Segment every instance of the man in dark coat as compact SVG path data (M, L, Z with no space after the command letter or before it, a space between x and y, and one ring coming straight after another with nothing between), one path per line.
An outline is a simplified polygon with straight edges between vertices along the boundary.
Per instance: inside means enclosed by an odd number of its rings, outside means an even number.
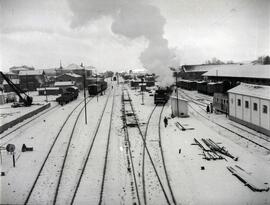
M206 111L208 114L210 110L209 105L207 105L206 110Z
M164 119L164 124L165 128L166 128L168 124L168 120L165 116Z

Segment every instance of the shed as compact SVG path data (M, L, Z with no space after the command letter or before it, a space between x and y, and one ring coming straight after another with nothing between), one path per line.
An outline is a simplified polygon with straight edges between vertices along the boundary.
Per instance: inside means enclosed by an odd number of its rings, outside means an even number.
M61 94L60 88L58 87L45 87L47 88L43 87L45 88L37 88L37 92L38 90L39 95L47 95L45 94L50 95L56 95Z
M184 99L180 98L176 99L178 98L175 96L174 96L169 97L171 98L171 105L172 113L174 116L183 117L188 117L188 101ZM177 101L178 103L178 108L177 105ZM178 110L179 108L179 112L178 114Z
M270 86L257 85L242 83L240 85L228 91L229 99L229 118L232 120L258 131L270 136L270 111L269 113L270 105Z
M62 93L66 91L66 87L67 88L71 86L74 86L75 84L75 82L73 81L62 81L60 82L55 82L54 87L58 87L60 89L60 93Z

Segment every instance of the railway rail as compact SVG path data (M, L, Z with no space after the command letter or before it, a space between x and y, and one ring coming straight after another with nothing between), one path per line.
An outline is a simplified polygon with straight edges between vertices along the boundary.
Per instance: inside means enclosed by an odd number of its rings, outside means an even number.
M89 158L91 154L94 144L95 140L96 140L99 129L105 112L108 102L110 95L109 93L100 116L98 120L96 128L88 150L85 157L84 156L84 160L82 164L82 168L80 174L79 173L79 178L76 184L75 189L73 193L72 198L70 203L71 205L74 204L80 185L82 181L82 178L85 172L87 164L88 164ZM109 141L107 141L106 152L106 157L104 167L103 169L102 182L99 200L99 204L101 204L102 200L104 183L105 177L106 172L107 160L109 145ZM112 112L111 111L110 125L110 129L111 129ZM110 130L109 132L107 140L111 139L110 138ZM114 96L113 99L114 101Z
M30 189L29 193L28 193L25 201L24 204L28 204L29 201L34 190L44 168L53 149L60 135L66 124L72 115L82 103L84 101L82 101L72 110L66 118L64 122L60 128L55 138L54 139L52 144L41 166L36 177L35 178L34 182ZM59 177L56 190L55 192L54 199L53 203L55 204L58 192L60 181L61 183L61 178L63 171L64 166L69 148L71 139L72 139L75 128L78 120L84 108L84 105L80 110L80 111L73 126L71 135L70 135L68 144L66 149L65 154L62 165L60 177ZM88 103L94 98L90 98L87 102Z
M157 178L159 185L166 200L167 205L168 204L171 204L171 200L169 198L168 194L165 189L165 187L161 179L160 173L158 173L157 169L157 165L155 165L153 158L146 143L146 139L144 134L142 132L137 118L135 114L135 111L132 104L131 99L127 90L125 89L127 96L129 100L128 101L132 110L134 118L136 122L136 126L138 129L140 136L140 137L143 142L144 147L145 151L146 151L144 155L147 154L149 158L150 162L151 165ZM146 193L145 187L143 192L144 198L144 204L147 204L147 201L145 197L146 195L145 191ZM156 107L154 107L149 117L147 125L148 126L151 117ZM165 176L167 181L170 178L168 178L167 170L163 173L167 176ZM174 196L172 195L173 203L176 204L175 201ZM143 186L145 186L145 179L143 182ZM165 163L163 165L163 167L166 167ZM160 118L159 120L159 126L160 124ZM169 181L166 182L169 184ZM160 117L162 113L163 112L161 112ZM164 159L162 160L164 163ZM171 192L169 193L171 194L173 193ZM171 188L169 189L171 190ZM124 93L124 90L123 91Z
M136 195L137 199L139 205L141 205L141 201L139 193L138 183L136 177L136 171L134 167L133 157L131 148L131 144L129 136L129 133L127 127L126 112L124 98L124 93L122 89L122 113L123 125L125 136L125 141L127 142L128 154L128 161L130 162L131 166L132 174L134 182Z

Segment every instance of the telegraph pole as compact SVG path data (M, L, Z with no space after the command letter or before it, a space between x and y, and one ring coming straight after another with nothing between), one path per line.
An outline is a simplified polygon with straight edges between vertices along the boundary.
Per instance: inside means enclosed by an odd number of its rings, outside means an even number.
M144 105L144 93L143 92L144 80L145 79L141 78L141 89L142 101L142 105Z
M97 70L96 73L96 90L98 91L98 81ZM98 101L98 92L97 93L97 103Z
M179 103L178 105L179 102L178 97L178 93L177 80L178 75L177 77L178 74L177 71L175 72L176 76L176 89L177 103L177 115L179 118Z
M85 111L85 124L87 124L87 115L86 100L86 93L85 89L86 85L86 80L85 67L84 68L83 63L81 63L81 66L84 70L83 80L84 90L84 101L85 107L84 105Z
M178 74L177 69L173 68L174 67L169 67L171 71L173 71L175 74L175 78L176 82L175 80L176 90L177 104L177 115L179 118L179 106L178 101L179 103L178 93L177 80Z

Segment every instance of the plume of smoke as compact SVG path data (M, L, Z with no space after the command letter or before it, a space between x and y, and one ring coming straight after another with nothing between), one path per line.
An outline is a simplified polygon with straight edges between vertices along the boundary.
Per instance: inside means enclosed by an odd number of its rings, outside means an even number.
M110 16L113 20L111 27L113 33L132 39L143 37L148 40L148 47L140 54L140 60L143 66L151 72L155 73L160 77L159 79L163 84L172 83L172 75L168 67L171 66L175 66L179 65L179 59L176 55L176 49L172 49L168 47L168 41L163 37L164 31L164 26L166 22L165 18L161 14L158 8L149 4L142 0L125 1L125 0L83 0L84 1L69 0L70 7L74 15L71 24L72 27L79 27L84 25L93 20L99 19L104 16Z

